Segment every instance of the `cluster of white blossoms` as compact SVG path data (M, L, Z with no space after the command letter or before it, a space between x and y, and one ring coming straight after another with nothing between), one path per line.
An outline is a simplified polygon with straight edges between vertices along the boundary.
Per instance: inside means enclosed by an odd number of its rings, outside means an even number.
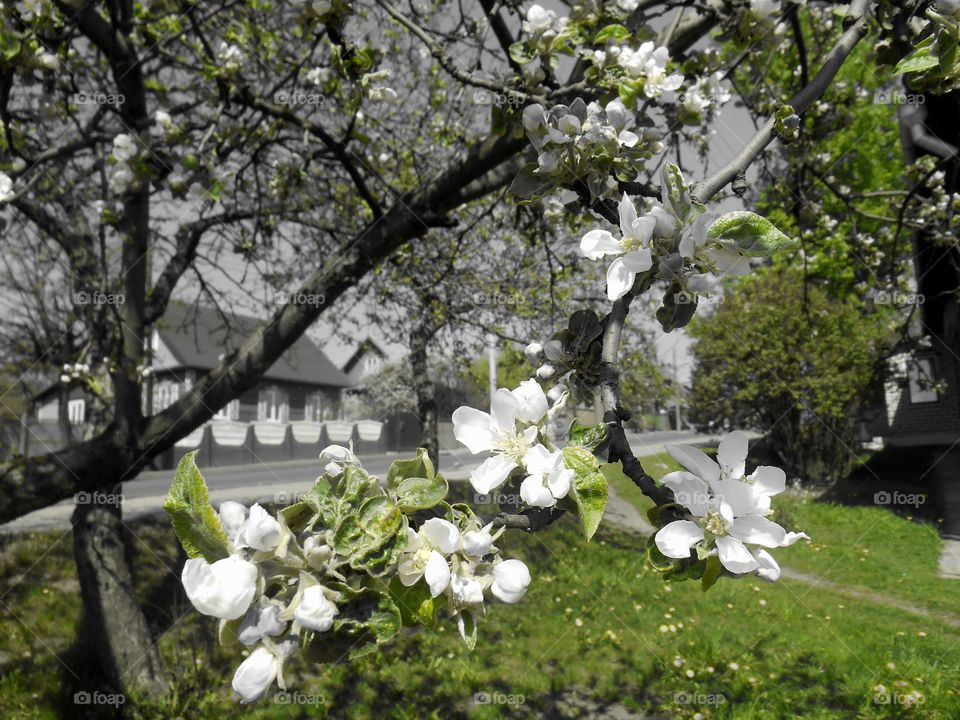
M745 462L748 450L748 439L744 433L735 430L720 441L716 462L697 448L680 446L667 446L667 450L687 470L668 473L662 482L673 491L676 501L690 512L693 519L676 520L662 527L655 536L656 546L665 556L676 559L689 558L694 551L699 559L716 555L724 568L735 575L753 571L765 580L776 581L780 575L780 567L767 549L789 546L802 538L809 539L805 533L788 532L767 518L771 513L771 497L785 490L786 476L782 469L770 466L759 466L748 476L745 471Z
M299 650L315 641L321 648L339 633L376 632L371 624L397 613L388 635L398 632L402 619L393 600L392 579L396 579L401 589L421 586L435 613L445 609L468 644L474 643L478 617L484 614L487 597L514 604L523 597L532 580L527 566L520 560L502 558L495 543L504 530L494 532L467 509L448 505L429 489L432 500L424 501L417 490L432 484L446 490L446 482L423 467L409 472L430 475L430 479L413 476L393 488L393 495L363 471L351 448L331 445L320 454L326 468L310 501L301 501L272 515L258 503L250 507L231 501L223 502L209 529L226 537L220 559L210 562L193 551L180 576L188 599L200 613L220 619L220 638L234 639L250 651L233 676L232 686L244 704L264 697L275 681L284 690L283 665ZM414 530L402 512L439 505L447 510L444 517L431 517ZM380 612L364 620L362 606L354 601L365 595L376 598ZM423 613L423 600L413 600L415 612ZM382 537L365 546L379 531ZM356 501L357 510L347 506Z
M522 23L522 30L535 42L547 44L560 33L563 32L569 22L569 17L564 16L558 17L554 11L545 9L538 4L534 4L527 10L526 18Z
M121 195L127 192L135 181L136 174L130 163L139 155L139 146L136 138L128 134L120 134L113 139L113 149L111 155L113 161L108 182L109 188L114 194Z
M569 105L556 105L547 110L540 104L529 105L523 110L522 121L527 137L538 152L537 175L548 181L558 184L580 180L586 182L595 195L605 196L615 191L617 186L611 175L618 170L626 168L636 160L651 156L662 151L661 133L653 128L635 128L635 115L617 98L602 106L595 102L587 104L578 98Z
M13 188L13 180L6 174L0 171L0 204L10 202L15 196L15 192Z
M580 250L585 257L595 260L612 257L606 276L608 298L614 302L630 292L638 276L655 268L662 279L677 283L686 293L708 295L717 290L723 277L747 274L750 269L749 260L736 246L709 232L716 217L705 213L703 206L692 200L675 165L664 163L661 186L662 203L654 205L644 214L640 216L633 201L625 193L619 204L619 238L606 229L592 229L581 237Z
M711 107L718 108L730 100L732 96L730 90L731 86L730 82L724 79L724 72L716 71L711 74L700 78L684 92L682 99L681 106L690 119L701 118L706 110Z
M643 93L648 98L657 98L665 92L676 91L681 87L684 79L683 75L678 73L668 74L667 69L670 59L668 48L663 46L657 47L652 40L641 44L636 50L626 47L620 48L615 57L617 62L624 70L629 77L635 79L643 79ZM611 48L608 54L615 49Z
M90 365L86 363L67 363L62 366L62 373L59 378L61 383L67 384L73 381L78 381L90 374L91 370Z
M235 73L240 70L245 60L245 56L241 48L236 45L222 42L218 51L217 57L221 64L223 70L230 74Z
M490 413L466 406L458 407L452 415L455 437L474 454L487 453L488 457L470 475L470 482L478 493L485 495L499 489L513 476L524 478L520 485L520 497L530 507L552 507L569 492L574 472L565 467L562 451L554 449L547 436L546 422L567 401L563 387L554 388L549 399L535 379L528 379L512 391L501 387L494 395Z

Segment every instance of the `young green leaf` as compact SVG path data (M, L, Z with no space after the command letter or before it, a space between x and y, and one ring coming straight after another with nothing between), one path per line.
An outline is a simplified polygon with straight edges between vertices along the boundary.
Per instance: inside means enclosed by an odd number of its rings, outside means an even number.
M708 229L708 238L734 245L739 252L748 256L770 256L793 245L793 240L782 232L768 219L748 211L735 211L724 214L712 223Z
M174 529L189 558L202 557L211 563L229 556L228 538L216 513L210 503L208 492L204 479L195 462L197 451L193 451L184 455L177 467L172 485L162 507L171 516Z
M586 448L568 446L562 450L566 467L574 471L574 478L570 491L570 495L576 505L586 539L590 540L596 532L603 515L607 500L607 481L596 457Z

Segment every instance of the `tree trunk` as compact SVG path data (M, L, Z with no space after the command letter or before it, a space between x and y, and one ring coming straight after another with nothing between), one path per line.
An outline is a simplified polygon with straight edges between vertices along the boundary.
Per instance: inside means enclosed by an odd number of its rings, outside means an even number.
M73 517L74 553L85 613L86 628L79 642L88 644L91 654L99 663L99 670L107 684L128 696L135 693L156 697L167 693L167 680L162 660L149 630L146 619L138 604L129 563L120 502L121 484L104 487L93 493L80 493Z
M425 448L435 467L439 469L438 414L435 393L435 386L427 368L427 351L429 342L434 333L433 329L425 324L418 325L410 334L410 359L412 374L412 381L417 407L416 411L421 427L419 446Z

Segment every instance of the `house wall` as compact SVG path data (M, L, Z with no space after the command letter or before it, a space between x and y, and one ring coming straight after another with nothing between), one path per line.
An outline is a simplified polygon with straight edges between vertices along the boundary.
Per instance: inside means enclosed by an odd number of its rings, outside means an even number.
M929 360L933 365L936 380L945 382L946 386L938 395L937 401L928 403L912 403L909 384L905 376L906 369L912 356L905 353L891 358L892 376L885 381L883 390L886 415L876 418L873 430L884 437L888 445L928 445L951 444L960 438L960 374L956 360L948 354L930 350L913 353L912 360Z

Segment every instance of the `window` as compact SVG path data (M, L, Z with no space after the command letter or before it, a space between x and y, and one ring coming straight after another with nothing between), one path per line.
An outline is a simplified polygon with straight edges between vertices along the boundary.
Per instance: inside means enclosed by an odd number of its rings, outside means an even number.
M932 359L917 359L910 364L908 370L908 377L910 401L913 404L937 403L939 398L937 391L934 386L936 379L934 363Z
M180 387L179 383L174 383L167 381L156 384L154 392L154 412L159 412L167 408L179 399Z
M227 405L221 408L214 416L214 419L239 420L239 399L235 399L230 401Z
M321 393L315 393L306 396L304 407L304 420L312 422L320 422L323 416L324 398Z
M85 420L85 401L82 399L78 399L74 400L69 400L67 404L67 411L69 423L74 424L82 424Z
M258 402L258 420L264 421L287 422L289 415L289 407L285 393L278 389L273 388L260 391Z

